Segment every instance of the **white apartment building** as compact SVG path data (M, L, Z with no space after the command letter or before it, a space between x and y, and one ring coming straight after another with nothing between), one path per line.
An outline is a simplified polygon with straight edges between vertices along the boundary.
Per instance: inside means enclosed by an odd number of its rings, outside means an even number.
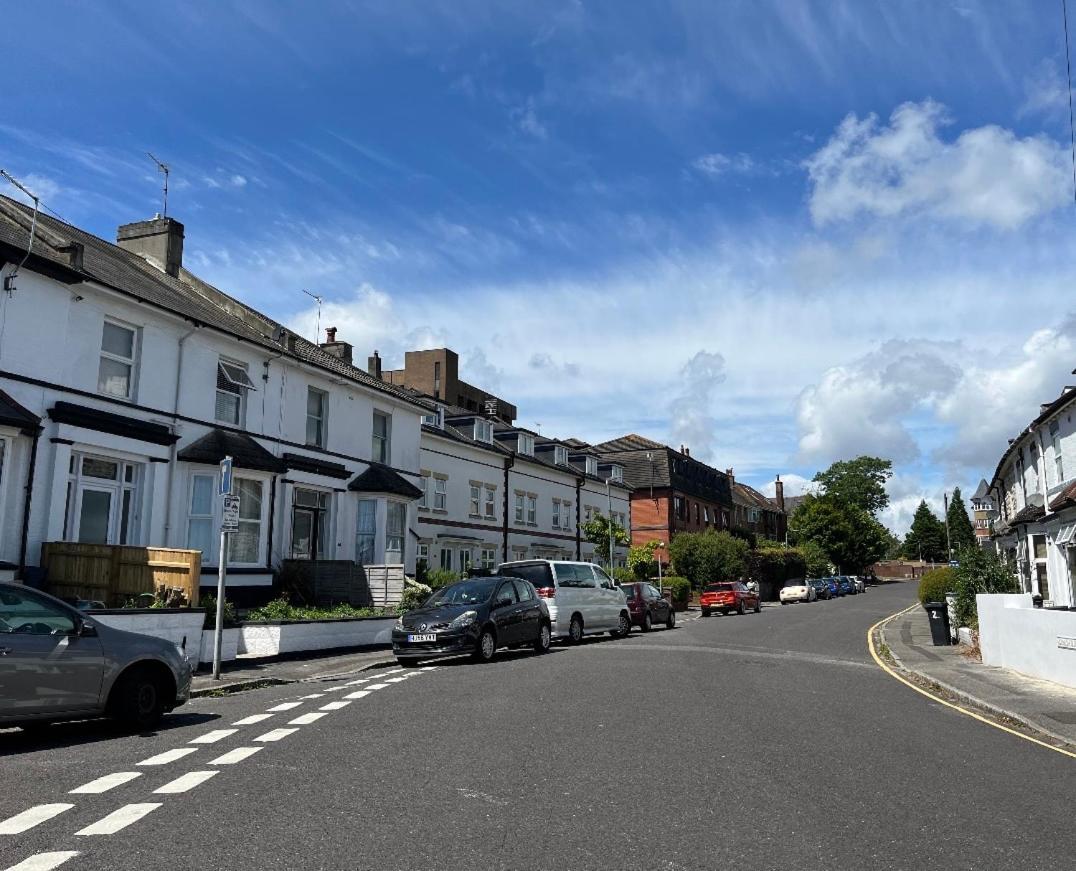
M386 384L351 364L351 346L334 340L318 346L196 278L182 267L183 226L169 217L124 225L115 245L44 215L38 215L30 249L31 209L0 196L0 397L0 570L6 577L35 575L43 542L161 546L202 550L203 588L215 584L219 530L218 463L227 454L235 459L235 491L241 498L239 531L232 534L229 557L229 596L265 591L279 562L289 558L343 560L414 568L422 407L412 392Z
M595 545L584 538L581 526L596 514L611 515L626 529L630 529L630 489L623 481L623 469L615 464L601 463L596 455L569 444L462 409L441 408L426 417L421 435L421 490L417 513L418 558L427 560L427 566L462 573L472 567L492 569L504 561L538 558L596 561ZM614 547L613 564L621 567L626 563L627 545Z
M990 485L991 505L999 514L993 525L995 547L1012 561L1024 590L1043 597L1044 604L1073 607L1076 603L1076 387L1067 387L1056 400L1042 406L1039 416L1013 440L999 462Z

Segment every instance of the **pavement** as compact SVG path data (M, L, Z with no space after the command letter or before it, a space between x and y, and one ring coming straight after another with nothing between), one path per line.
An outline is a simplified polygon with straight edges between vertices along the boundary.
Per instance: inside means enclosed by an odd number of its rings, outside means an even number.
M1076 691L1053 682L1038 679L1007 669L983 665L977 655L965 645L933 647L928 616L922 608L916 607L880 627L880 641L887 645L898 666L927 682L936 684L961 700L998 716L1012 720L1061 742L1076 747Z
M420 669L389 669L193 699L148 734L123 735L104 722L60 724L35 732L0 730L0 869L250 869L618 869L808 869L1071 869L1076 842L1070 818L1075 763L1058 753L987 725L911 690L874 664L865 643L869 626L915 602L914 585L890 584L855 597L682 622L677 628L556 646L549 654L502 653L489 666L458 660Z
M281 657L269 659L239 659L222 664L220 680L214 679L211 672L203 671L196 673L192 682L192 697L241 691L268 684L285 684L303 681L320 680L349 675L363 670L396 664L390 649L384 647L377 647L322 653L306 653L292 657Z

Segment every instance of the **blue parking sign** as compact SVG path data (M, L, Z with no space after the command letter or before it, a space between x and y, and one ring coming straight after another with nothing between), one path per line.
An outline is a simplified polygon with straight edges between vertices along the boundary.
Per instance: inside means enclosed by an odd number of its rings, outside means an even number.
M232 482L233 460L232 456L227 456L220 461L220 486L219 495L225 496L231 494L232 488Z

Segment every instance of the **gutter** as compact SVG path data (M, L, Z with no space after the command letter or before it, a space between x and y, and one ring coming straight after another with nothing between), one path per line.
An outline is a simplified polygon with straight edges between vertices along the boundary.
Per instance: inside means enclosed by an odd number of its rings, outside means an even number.
M43 428L38 427L33 436L25 487L19 558L19 578L25 581L26 560L27 554L29 525L31 514L31 506L39 441Z

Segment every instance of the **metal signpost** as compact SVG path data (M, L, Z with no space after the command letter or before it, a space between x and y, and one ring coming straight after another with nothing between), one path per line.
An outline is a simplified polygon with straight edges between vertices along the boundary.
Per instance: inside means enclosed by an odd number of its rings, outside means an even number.
M218 578L213 656L213 679L220 680L226 572L228 553L228 533L238 529L240 498L231 494L233 461L231 456L227 456L220 462L220 485L219 494L222 503L220 541L218 560Z

